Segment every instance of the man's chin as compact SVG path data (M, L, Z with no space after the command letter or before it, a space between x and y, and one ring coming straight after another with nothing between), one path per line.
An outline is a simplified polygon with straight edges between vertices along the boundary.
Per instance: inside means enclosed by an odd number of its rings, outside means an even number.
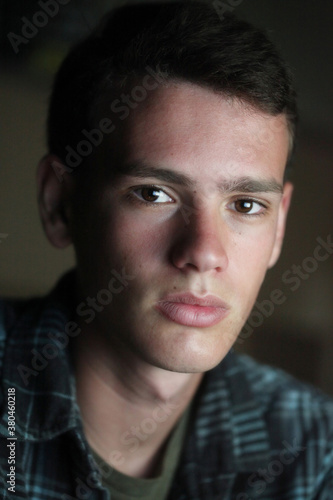
M133 331L129 336L132 354L138 360L140 359L150 365L169 371L181 373L202 373L212 369L222 361L232 347L237 336L230 324L221 323L208 328L196 328L179 325L158 315L157 320L148 324L141 323L140 331Z
M172 354L168 355L164 352L164 356L149 356L149 364L150 364L167 371L179 373L202 373L212 369L222 361L229 351L229 349L225 349L225 351L217 353L218 352L207 352L203 351L200 353L195 352L179 353L179 355Z

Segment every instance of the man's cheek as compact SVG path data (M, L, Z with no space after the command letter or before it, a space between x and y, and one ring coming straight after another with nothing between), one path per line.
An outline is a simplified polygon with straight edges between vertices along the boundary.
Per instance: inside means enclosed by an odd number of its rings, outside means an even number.
M245 321L249 315L253 307L261 287L262 281L263 281L264 273L256 276L251 275L249 272L244 272L242 280L238 282L238 285L235 285L235 301L236 307L239 311L243 320Z
M137 270L138 273L143 274L157 272L161 273L161 266L164 266L167 262L167 248L162 236L160 238L156 237L156 233L152 234L148 231L144 233L144 237L140 236L140 238L132 238L129 240L122 240L118 242L118 250L124 261L126 261L127 265L132 267Z

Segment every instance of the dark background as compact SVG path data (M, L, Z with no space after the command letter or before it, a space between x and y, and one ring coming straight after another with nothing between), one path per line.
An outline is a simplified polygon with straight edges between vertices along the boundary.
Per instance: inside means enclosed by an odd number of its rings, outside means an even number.
M261 360L281 367L333 394L333 256L318 264L318 268L300 281L299 288L293 292L281 277L295 265L303 266L306 259L312 256L319 236L325 241L332 232L333 203L332 199L333 173L333 94L331 89L333 82L332 56L333 48L333 1L327 0L224 0L237 15L267 30L294 72L298 88L301 119L293 177L295 192L287 229L284 249L279 262L268 274L258 301L269 300L273 289L279 289L285 297L284 304L274 306L267 316L259 325L242 343L237 343L236 348L252 354ZM16 55L7 34L22 35L23 15L30 21L41 8L38 1L11 0L1 4L1 62L0 91L1 120L0 179L1 192L0 201L0 294L7 296L27 296L44 293L49 290L62 272L74 264L72 248L62 252L52 248L45 239L39 222L36 203L35 172L39 158L46 152L44 135L47 103L53 76L60 62L71 44L89 32L103 13L115 5L121 5L127 2L69 0L66 5L59 5L59 12L52 18L25 44L21 43Z

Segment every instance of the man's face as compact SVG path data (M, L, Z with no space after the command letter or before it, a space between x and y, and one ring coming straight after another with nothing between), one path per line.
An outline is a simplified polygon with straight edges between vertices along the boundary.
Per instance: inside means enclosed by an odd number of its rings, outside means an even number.
M279 254L292 187L286 183L283 195L281 191L289 143L285 116L272 117L195 85L180 83L157 89L133 111L113 135L105 137L96 157L96 174L93 178L90 196L73 227L82 299L96 296L99 290L107 288L112 269L135 277L90 323L90 328L106 336L117 352L167 370L183 372L201 372L211 369L227 354L251 311L268 267L274 264ZM204 298L209 295L215 297L217 303L196 305L196 298ZM114 177L110 174L115 168L119 173Z

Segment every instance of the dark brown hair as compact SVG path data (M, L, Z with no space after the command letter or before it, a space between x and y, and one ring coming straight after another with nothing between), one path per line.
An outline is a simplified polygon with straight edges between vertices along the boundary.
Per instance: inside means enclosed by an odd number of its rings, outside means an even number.
M129 5L115 9L109 13L100 26L86 39L74 47L62 64L56 77L51 98L48 121L48 151L55 154L64 161L68 145L74 148L82 138L82 129L92 127L92 107L107 92L125 88L128 83L137 81L147 73L147 67L160 74L167 74L167 80L183 80L207 87L217 92L243 100L258 109L272 115L286 114L292 144L297 120L296 97L291 74L272 43L263 32L231 15L227 15L221 20L211 4L203 2L185 2L178 1L171 3L156 3Z

